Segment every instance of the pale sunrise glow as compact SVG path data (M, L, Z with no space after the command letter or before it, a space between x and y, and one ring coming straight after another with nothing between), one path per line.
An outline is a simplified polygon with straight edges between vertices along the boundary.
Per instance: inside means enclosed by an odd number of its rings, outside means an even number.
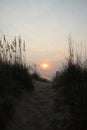
M47 76L47 77L51 77L55 74L57 70L60 70L62 63L65 62L65 61L68 56L68 38L69 34L71 34L72 40L76 42L77 44L81 42L82 42L82 46L85 46L85 42L87 42L87 0L0 0L0 36L4 34L6 35L6 39L9 41L13 40L14 36L22 35L21 36L23 40L25 40L26 47L26 51L25 60L27 65L34 64L39 65L40 67L41 73ZM48 63L50 64L48 66L47 62ZM47 71L42 71L42 70L46 70ZM76 44L74 45L77 46Z
M41 66L42 69L48 69L48 67L49 67L47 63L43 63Z

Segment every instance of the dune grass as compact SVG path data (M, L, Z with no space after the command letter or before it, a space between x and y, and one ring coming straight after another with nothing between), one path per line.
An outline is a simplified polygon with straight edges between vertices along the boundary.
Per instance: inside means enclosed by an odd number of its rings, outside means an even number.
M87 121L87 62L86 58L84 62L81 61L81 57L79 57L74 63L74 57L72 45L70 44L72 44L70 41L69 46L69 58L67 62L63 67L61 71L56 75L54 79L56 91L58 91L59 93L59 88L63 88L60 90L62 90L61 92L64 97L65 97L64 101L64 105L65 104L69 106L70 118L69 122L68 120L68 125L66 122L65 125L67 130L86 130L87 128L87 123L86 125ZM58 110L59 106L60 105L56 102L57 103L56 107L56 111Z
M11 119L12 121L12 119L14 112L15 108L17 105L17 103L21 97L21 96L24 91L31 92L34 88L29 71L26 65L26 63L24 63L24 59L25 47L25 42L22 43L22 41L20 37L18 38L18 42L16 38L10 43L9 44L7 40L6 42L6 39L4 35L3 37L0 41L0 130L5 130L6 128L6 126Z

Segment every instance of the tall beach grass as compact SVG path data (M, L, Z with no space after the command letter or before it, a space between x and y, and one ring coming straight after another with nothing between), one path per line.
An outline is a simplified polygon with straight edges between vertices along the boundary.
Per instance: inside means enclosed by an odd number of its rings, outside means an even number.
M31 92L34 88L28 68L26 65L25 60L25 42L21 40L21 39L20 35L17 39L16 36L12 42L8 42L6 39L5 34L0 40L0 130L5 130L6 128L6 126L11 119L12 121L13 113L14 115L14 110L16 107L19 100L21 96L24 91L29 92Z
M81 53L78 52L79 50L77 52L77 56L73 47L73 43L70 38L69 40L69 57L66 63L63 67L55 77L54 79L56 91L59 92L58 90L61 88L61 94L64 98L64 105L68 105L69 107L70 118L65 124L67 130L86 130L87 128L87 65L86 52L85 53L85 55L81 57ZM58 112L59 105L57 101L56 100L57 105L56 106L56 112ZM85 51L86 51L86 49L84 49Z

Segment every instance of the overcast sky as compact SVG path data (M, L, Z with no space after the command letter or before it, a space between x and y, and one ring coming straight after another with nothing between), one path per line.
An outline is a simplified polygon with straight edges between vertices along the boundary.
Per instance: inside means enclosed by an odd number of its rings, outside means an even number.
M48 62L50 65L50 71L46 72L49 73L55 71L61 64L67 56L67 47L68 43L67 39L70 33L71 33L73 39L78 42L87 40L87 0L0 0L0 33L6 35L7 39L11 39L12 40L15 35L18 37L19 33L26 42L26 46L27 50L26 55L26 59L27 63L34 63L39 65L43 62Z

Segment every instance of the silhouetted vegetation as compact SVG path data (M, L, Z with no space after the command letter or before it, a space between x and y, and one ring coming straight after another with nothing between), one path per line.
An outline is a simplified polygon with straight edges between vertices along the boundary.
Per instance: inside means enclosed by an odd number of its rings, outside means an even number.
M30 91L34 89L34 87L27 67L25 63L25 56L24 58L25 52L25 42L22 42L21 37L18 38L18 41L16 37L13 39L15 40L10 43L7 41L6 40L5 36L3 36L3 37L0 41L0 128L1 130L5 130L5 128L8 122L12 119L15 107L16 107L17 103L20 98L22 93L25 91Z
M73 45L70 39L69 42L69 58L66 64L67 65L64 65L61 71L56 75L54 79L56 91L59 92L59 88L61 91L60 91L62 96L66 98L64 100L64 104L65 104L69 106L70 118L67 122L66 120L65 127L66 125L65 129L70 130L86 130L87 128L87 96L87 61L83 56L83 60L84 58L86 60L82 62L81 59L81 57L78 55L76 60L74 60L75 58L74 50L73 49ZM56 97L56 104L57 102L56 108L56 112L58 112L59 105L58 100Z
M49 80L40 76L40 74L36 73L32 73L31 76L31 78L39 81L46 82L51 82Z

